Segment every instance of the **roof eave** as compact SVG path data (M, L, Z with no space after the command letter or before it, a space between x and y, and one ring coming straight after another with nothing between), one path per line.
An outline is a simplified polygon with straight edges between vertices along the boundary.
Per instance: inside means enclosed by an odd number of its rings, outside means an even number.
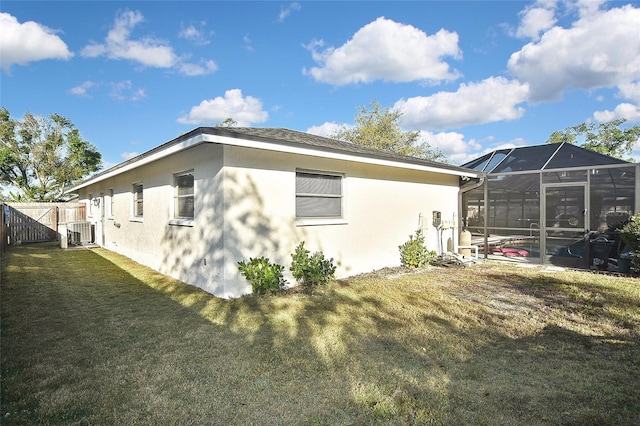
M222 128L200 127L175 139L93 176L65 191L65 193L73 193L83 188L174 154L204 143L215 143L224 145L251 148L290 153L366 163L376 165L402 168L462 177L477 178L483 173L462 168L409 157L397 158L387 155L383 152L373 153L356 152L314 145L308 145L252 135L245 135Z

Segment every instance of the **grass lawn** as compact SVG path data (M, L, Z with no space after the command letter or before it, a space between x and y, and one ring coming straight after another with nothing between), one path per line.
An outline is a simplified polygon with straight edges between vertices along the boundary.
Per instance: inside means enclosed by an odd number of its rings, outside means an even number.
M103 249L62 251L49 243L11 248L3 263L1 287L1 424L221 424L257 425L284 424L341 425L387 424L506 425L640 425L640 279L488 263L464 269L432 268L415 274L400 270L377 272L334 283L316 291L221 300Z

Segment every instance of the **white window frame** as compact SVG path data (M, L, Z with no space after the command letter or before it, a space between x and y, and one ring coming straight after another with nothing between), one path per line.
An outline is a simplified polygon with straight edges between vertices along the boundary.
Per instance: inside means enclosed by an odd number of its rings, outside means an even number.
M195 179L194 170L190 170L186 171L173 174L173 179L172 186L173 192L172 196L171 215L172 217L169 221L169 225L188 226L193 226L195 215ZM194 208L193 217L178 217L178 209L177 205L179 198L185 198L189 197L193 198ZM190 174L193 178L193 192L189 195L179 195L179 188L177 182L177 178Z
M89 217L93 217L93 195L94 194L90 193L88 195L88 215Z
M130 221L134 221L141 222L143 221L144 211L144 186L143 182L137 182L132 184L132 195L131 216ZM136 190L137 186L142 188L142 199L138 200L137 196L138 192ZM138 210L137 207L139 202L142 206L142 214L138 215Z
M110 187L109 192L109 201L108 206L107 219L113 220L114 218L114 189Z
M326 171L303 169L296 169L295 174L295 211L295 222L297 226L332 225L341 225L349 223L345 217L345 187L346 179L344 173ZM299 197L311 197L327 199L331 199L340 198L340 214L335 216L326 216L322 215L314 216L299 216L297 201ZM340 177L340 194L306 193L298 192L298 186L297 181L299 174L315 175L319 176Z

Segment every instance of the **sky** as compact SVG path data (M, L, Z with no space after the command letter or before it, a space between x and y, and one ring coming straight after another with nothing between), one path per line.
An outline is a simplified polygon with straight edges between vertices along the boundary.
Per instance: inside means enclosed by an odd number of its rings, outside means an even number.
M404 131L420 131L420 139L443 151L449 163L459 165L495 149L543 144L552 132L585 122L597 124L624 117L627 125L640 124L640 2L583 0L497 1L107 1L1 1L0 6L0 105L8 109L13 119L21 119L26 112L44 116L56 113L70 119L89 142L102 154L105 169L201 126L213 126L231 117L239 126L281 127L330 137L340 126L352 126L359 108L368 107L372 101L401 113L400 124ZM636 142L633 158L640 163L640 141Z

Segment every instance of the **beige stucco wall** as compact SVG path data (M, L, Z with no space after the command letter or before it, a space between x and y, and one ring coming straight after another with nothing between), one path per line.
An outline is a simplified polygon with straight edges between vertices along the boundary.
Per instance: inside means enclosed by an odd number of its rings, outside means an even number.
M222 165L222 146L208 144L197 146L172 156L121 174L80 191L80 200L86 200L90 193L94 198L106 194L100 207L105 209L105 219L101 223L99 209L93 206L94 214L88 217L96 226L96 243L168 275L198 286L214 294L223 293L223 260L221 254L223 217L217 210L221 204L219 182ZM192 226L170 225L173 196L173 175L188 170L194 170L195 218ZM132 217L132 185L142 181L144 192L144 212L142 222ZM109 198L110 188L114 191L113 214L109 215ZM101 237L101 226L104 227L104 244Z
M422 216L428 247L434 250L439 246L437 232L431 225L431 211L440 210L445 220L454 220L458 201L458 178L454 176L393 168L298 154L292 154L205 143L82 189L79 197L85 201L90 193L95 197L105 194L102 204L89 219L96 223L96 242L136 261L222 297L236 297L251 291L250 286L238 272L237 261L262 255L286 267L288 280L294 282L288 271L293 250L302 240L311 251L320 250L336 261L338 278L399 264L399 248L418 227ZM344 223L327 225L301 225L295 218L295 169L317 170L344 174ZM170 225L173 196L173 174L193 169L195 181L195 218L192 226ZM132 184L142 182L144 186L144 217L142 222L132 220ZM114 211L112 217L108 216L109 189L114 189ZM100 212L105 207L104 244L101 239ZM451 234L444 234L444 246Z
M422 172L293 154L276 153L236 147L225 147L225 278L227 283L242 282L243 278L238 275L236 260L264 255L289 269L291 254L299 242L303 241L310 251L321 250L328 257L333 257L337 267L336 277L344 277L390 266L398 266L400 262L398 247L419 227L421 216L429 249L436 250L438 246L437 230L431 226L431 214L433 210L441 211L444 219L453 220L457 211L458 193L458 178L454 176ZM315 170L344 174L344 224L301 226L295 219L295 169ZM447 238L453 235L451 231L444 233L444 247Z

